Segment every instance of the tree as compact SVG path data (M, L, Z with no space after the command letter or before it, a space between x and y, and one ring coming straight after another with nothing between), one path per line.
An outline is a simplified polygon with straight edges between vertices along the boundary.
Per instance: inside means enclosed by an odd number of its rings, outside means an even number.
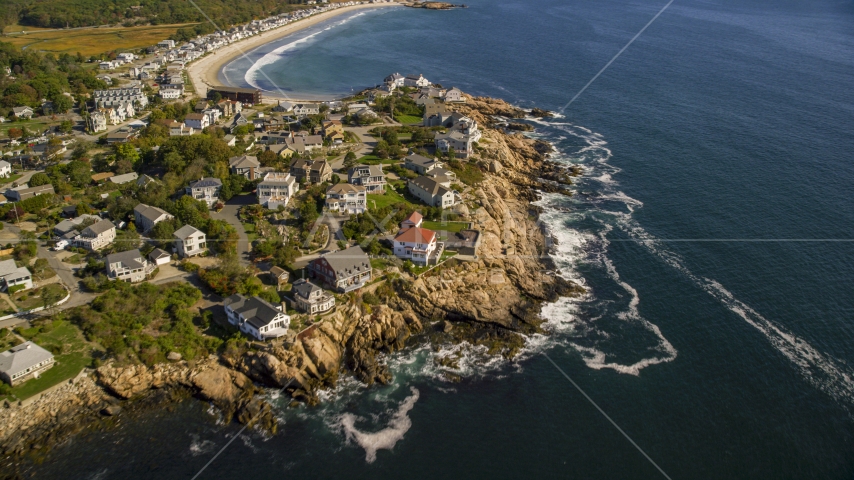
M134 165L140 160L140 156L133 144L127 143L118 143L114 145L114 152L116 156L116 161L121 161L123 160L128 161L132 164L130 165Z
M57 94L53 98L54 111L61 113L65 113L73 107L73 100L68 96L64 94Z
M62 133L71 133L73 129L73 124L74 123L69 120L64 120L66 121L62 121L58 127L58 130Z
M380 139L373 150L373 154L383 159L389 158L390 154L390 147L387 141Z
M258 159L262 166L276 166L279 162L279 157L273 152L269 150L265 150L258 155Z
M15 138L15 139L23 137L23 130L20 128L14 128L14 127L9 129L7 133L10 139L11 138Z
M33 187L45 185L52 183L51 178L46 174L42 172L37 173L33 174L28 183L30 187Z
M341 182L341 180L338 174L333 174L330 180L333 185L336 185Z

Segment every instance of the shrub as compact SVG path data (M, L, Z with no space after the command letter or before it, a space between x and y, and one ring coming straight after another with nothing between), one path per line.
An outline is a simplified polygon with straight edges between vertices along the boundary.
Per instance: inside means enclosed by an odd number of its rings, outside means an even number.
M8 292L10 295L22 290L26 288L26 286L24 285L14 285L16 286L9 287ZM23 301L24 297L22 297Z

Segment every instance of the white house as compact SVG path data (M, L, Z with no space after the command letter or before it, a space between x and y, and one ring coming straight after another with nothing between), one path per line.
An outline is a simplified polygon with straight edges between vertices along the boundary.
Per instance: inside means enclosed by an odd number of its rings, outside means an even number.
M381 165L359 165L353 167L348 170L348 183L355 185L360 185L365 187L368 193L375 194L383 194L385 186L387 182Z
M202 113L192 113L185 116L184 124L189 127L198 130L202 130L210 125L209 117Z
M293 108L293 113L298 116L315 115L320 114L320 104L314 103L301 103L299 104L295 104Z
M89 117L89 127L92 132L98 132L107 130L107 119L105 115L101 111L97 111L92 113Z
M297 309L309 314L317 314L329 311L335 306L335 299L333 295L311 282L304 279L299 279L293 283L292 290Z
M7 291L9 288L22 285L24 290L33 288L32 276L31 272L25 267L17 267L15 261L11 259L0 262L0 289Z
M422 221L422 217L419 212L414 212L401 223L401 229L394 239L393 243L394 253L397 257L408 260L418 264L425 265L432 263L437 263L443 249L444 245L438 241L438 235L434 231L420 227Z
M168 86L161 85L158 93L161 98L165 100L169 100L178 99L183 96L183 88L176 88L172 85Z
M270 209L276 209L280 205L286 206L290 200L299 188L295 178L288 173L280 172L270 172L265 175L263 180L258 184L256 192L258 203Z
M455 191L443 185L435 179L421 176L408 181L408 190L421 201L430 206L446 208L459 204L462 200L459 194Z
M22 383L31 378L38 378L42 372L52 367L55 363L53 354L41 347L31 341L27 341L10 349L10 350L0 353L0 378L14 387Z
M144 280L156 269L156 265L149 262L142 255L138 249L131 250L107 255L105 263L106 265L107 275L109 279L122 281L130 283L136 283Z
M206 249L206 237L205 233L189 225L185 225L174 232L173 236L175 237L174 244L174 251L181 257L189 257L203 253Z
M395 73L385 77L384 82L392 91L396 88L404 87L405 77L398 73Z
M147 232L153 228L157 223L175 218L171 214L159 208L139 203L134 209L134 217L136 226L143 232Z
M430 82L420 74L416 75L407 75L404 79L404 86L409 87L426 87L430 86Z
M111 221L104 219L84 229L81 234L74 237L72 244L78 247L87 249L91 251L95 251L105 247L112 243L116 236L116 230L115 226Z
M463 96L462 91L455 87L453 87L445 93L444 99L446 103L465 102L465 98Z
M340 183L327 188L325 205L331 211L335 211L344 214L357 214L364 213L367 208L367 201L366 199L367 191L365 187L360 185L353 185L345 183Z
M171 261L171 255L167 252L159 248L155 248L152 252L149 253L148 258L153 264L157 266L167 264Z
M243 332L263 341L269 339L282 337L287 334L291 318L283 312L281 305L275 306L257 296L249 298L236 294L226 298L223 302L225 312L230 323L236 326Z
M143 108L148 105L148 99L141 87L129 87L127 88L116 88L104 90L95 90L92 95L96 107L100 108L105 107L110 107L127 103L138 105Z
M127 53L118 53L117 58L122 60L125 62L130 62L134 61L135 57L134 53L129 53L125 52Z
M185 193L192 196L195 200L201 200L206 202L209 208L213 207L218 201L218 197L222 187L222 182L220 179L213 177L205 177L207 178L202 178L198 181L192 182L185 188Z
M30 119L34 115L34 111L31 107L27 106L22 106L20 107L13 107L13 116L17 118Z
M2 177L6 178L10 177L12 173L11 164L8 162L4 160L0 160L0 177Z
M468 158L473 152L473 147L474 141L472 136L464 134L455 130L443 134L442 133L435 135L435 145L437 150L447 154L452 147L456 158Z

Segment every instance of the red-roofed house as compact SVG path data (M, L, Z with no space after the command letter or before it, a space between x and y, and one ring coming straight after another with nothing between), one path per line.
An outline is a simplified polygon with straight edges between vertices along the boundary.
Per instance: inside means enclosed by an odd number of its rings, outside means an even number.
M423 216L419 212L415 211L406 218L400 223L401 231L403 231L413 227L421 227Z
M414 263L423 264L435 263L441 254L444 244L437 242L438 237L436 232L428 229L412 226L413 227L402 229L394 239L394 252L397 257L404 259L410 260Z

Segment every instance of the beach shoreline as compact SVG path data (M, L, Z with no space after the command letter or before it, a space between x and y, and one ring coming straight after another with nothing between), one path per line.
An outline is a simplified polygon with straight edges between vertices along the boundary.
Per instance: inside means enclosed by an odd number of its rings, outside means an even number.
M379 4L366 4L343 7L306 18L252 37L240 40L201 58L187 66L187 74L197 95L204 97L208 88L214 87L225 86L219 79L219 73L225 65L237 57L265 44L295 33L341 15L358 10L398 6L402 6L402 3L381 3ZM318 101L315 99L302 99L291 96L278 95L274 92L264 91L263 96L267 99L279 99L293 101Z

